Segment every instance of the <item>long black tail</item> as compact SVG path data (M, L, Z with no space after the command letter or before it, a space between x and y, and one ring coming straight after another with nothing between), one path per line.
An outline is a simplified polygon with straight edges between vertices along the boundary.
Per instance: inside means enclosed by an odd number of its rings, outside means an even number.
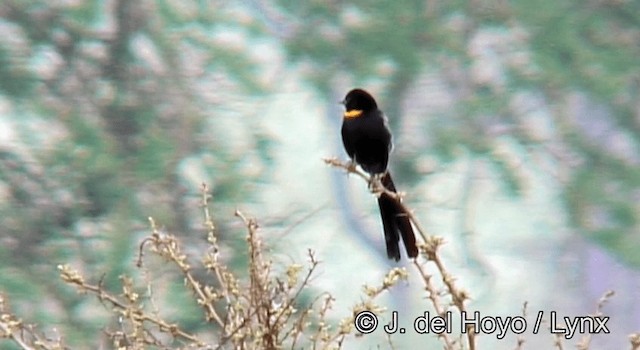
M385 237L387 253L389 259L400 260L399 241L401 235L408 256L412 258L417 257L418 253L414 232L409 218L406 214L401 205L393 198L383 193L378 199ZM390 174L387 172L382 179L382 184L388 191L397 192Z

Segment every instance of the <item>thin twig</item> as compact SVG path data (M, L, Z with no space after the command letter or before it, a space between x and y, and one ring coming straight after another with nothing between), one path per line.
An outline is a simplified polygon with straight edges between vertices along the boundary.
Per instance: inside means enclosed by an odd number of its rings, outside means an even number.
M67 265L61 265L57 267L60 271L62 280L67 283L74 285L83 292L89 292L95 295L102 301L106 301L114 307L124 315L131 317L134 321L141 322L149 322L159 327L160 330L169 332L172 336L182 338L198 344L200 346L204 346L204 343L195 336L180 329L175 325L143 312L142 310L132 310L131 306L121 301L115 296L107 292L99 285L94 285L86 283L80 274Z
M411 210L402 203L402 194L390 191L383 186L379 176L370 176L354 166L352 162L344 163L335 158L327 158L323 161L329 165L344 169L349 173L353 173L364 179L370 186L371 191L378 197L383 194L397 201L399 205L415 227L423 242L419 247L426 257L428 261L432 261L435 265L447 290L451 296L453 305L461 312L466 311L464 303L469 297L467 293L463 290L458 289L455 283L455 279L446 269L442 260L437 252L439 247L444 243L442 238L430 235L423 228L418 220ZM467 333L467 339L470 350L475 350L475 332L468 328ZM430 282L430 278L423 269L418 269L427 286ZM414 266L418 267L422 266L417 261L417 257L414 261Z

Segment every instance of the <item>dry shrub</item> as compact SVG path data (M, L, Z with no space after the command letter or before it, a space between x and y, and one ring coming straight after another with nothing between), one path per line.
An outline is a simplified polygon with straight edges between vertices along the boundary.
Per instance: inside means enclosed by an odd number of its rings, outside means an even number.
M150 296L141 297L132 278L121 276L121 292L108 291L101 282L91 283L76 270L68 265L59 266L62 280L84 294L94 296L108 308L118 327L104 332L115 349L341 349L347 337L360 335L354 325L356 315L365 310L378 314L385 312L385 308L376 304L375 299L398 282L409 277L405 269L392 268L378 286L364 286L362 301L353 306L351 311L337 323L330 322L335 316L329 314L336 297L328 293L320 293L309 303L303 305L300 298L303 292L314 293L310 281L320 261L310 249L306 267L296 264L275 268L262 246L258 222L237 210L235 214L245 225L247 233L248 271L241 275L232 271L220 258L216 230L210 214L208 187L202 185L202 205L207 236L207 246L199 260L208 274L196 274L192 265L198 259L185 253L180 242L175 236L161 232L150 217L151 234L140 243L137 268L145 269L146 254L153 254L178 270L184 281L183 287L187 288L202 312L202 316L211 327L207 334L195 334L164 318L149 306ZM447 270L439 254L443 240L425 232L411 210L402 206L418 231L420 255L411 262L422 279L425 296L435 313L441 316L450 311L465 312L468 293L456 287L455 279ZM46 337L34 326L21 321L9 308L6 298L0 294L0 338L5 338L23 349L66 349L62 336ZM445 349L476 349L476 335L471 328L464 333L452 334L443 333L437 336ZM325 159L327 164L344 169L365 179L375 194L385 193L401 202L401 195L386 190L376 178L370 178L350 165L334 159ZM640 335L634 334L629 337L632 349L640 349ZM524 348L525 338L517 337L516 349ZM601 307L610 295L606 295L598 304L596 315L600 314ZM587 337L580 345L582 349L587 349L591 340ZM146 280L146 289L153 290L152 282ZM554 346L562 349L562 343L558 340ZM527 316L525 303L522 316Z

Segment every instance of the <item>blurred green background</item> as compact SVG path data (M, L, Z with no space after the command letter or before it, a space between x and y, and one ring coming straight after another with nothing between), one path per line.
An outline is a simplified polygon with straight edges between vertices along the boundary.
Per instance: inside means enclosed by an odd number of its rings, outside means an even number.
M243 1L3 0L0 9L0 291L7 294L16 312L29 321L57 329L74 348L95 348L96 333L108 326L97 301L82 298L56 278L56 264L69 263L116 289L120 274L137 274L133 262L150 216L194 250L204 243L198 188L203 181L212 187L215 217L226 259L240 270L244 260L244 231L232 214L237 207L260 219L269 249L277 262L303 261L308 247L315 249L326 270L313 287L330 291L347 306L358 295L343 291L346 282L356 294L362 284L378 280L392 263L385 261L375 204L363 183L323 164L321 157L346 157L339 139L341 108L337 103L355 85L371 91L389 117L395 143L391 166L406 200L431 233L447 238L448 261L474 299L473 306L489 314L518 314L525 300L535 309L564 309L570 315L589 314L604 290L614 289L618 294L608 310L616 332L593 340L600 348L620 348L629 332L640 329L639 289L640 237L640 2L632 0L495 1L320 1L252 0ZM168 304L178 311L172 316L197 331L207 327L186 296L167 291ZM418 280L388 301L390 309L420 310L427 307L420 298ZM553 347L549 334L531 337L532 346ZM481 338L495 348L514 348L514 342L495 342L489 336ZM373 344L387 344L383 337L370 337ZM354 270L362 274L362 280L354 281Z

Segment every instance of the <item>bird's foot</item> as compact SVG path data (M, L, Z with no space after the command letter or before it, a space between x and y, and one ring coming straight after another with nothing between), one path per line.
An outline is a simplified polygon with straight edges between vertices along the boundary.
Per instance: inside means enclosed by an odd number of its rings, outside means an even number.
M383 188L384 188L381 181L384 175L384 173L379 173L381 174L374 174L370 176L368 183L368 187L371 192L378 193L382 192Z
M349 173L353 173L356 172L357 168L356 170L357 165L355 161L353 160L349 160L346 164L346 169Z

